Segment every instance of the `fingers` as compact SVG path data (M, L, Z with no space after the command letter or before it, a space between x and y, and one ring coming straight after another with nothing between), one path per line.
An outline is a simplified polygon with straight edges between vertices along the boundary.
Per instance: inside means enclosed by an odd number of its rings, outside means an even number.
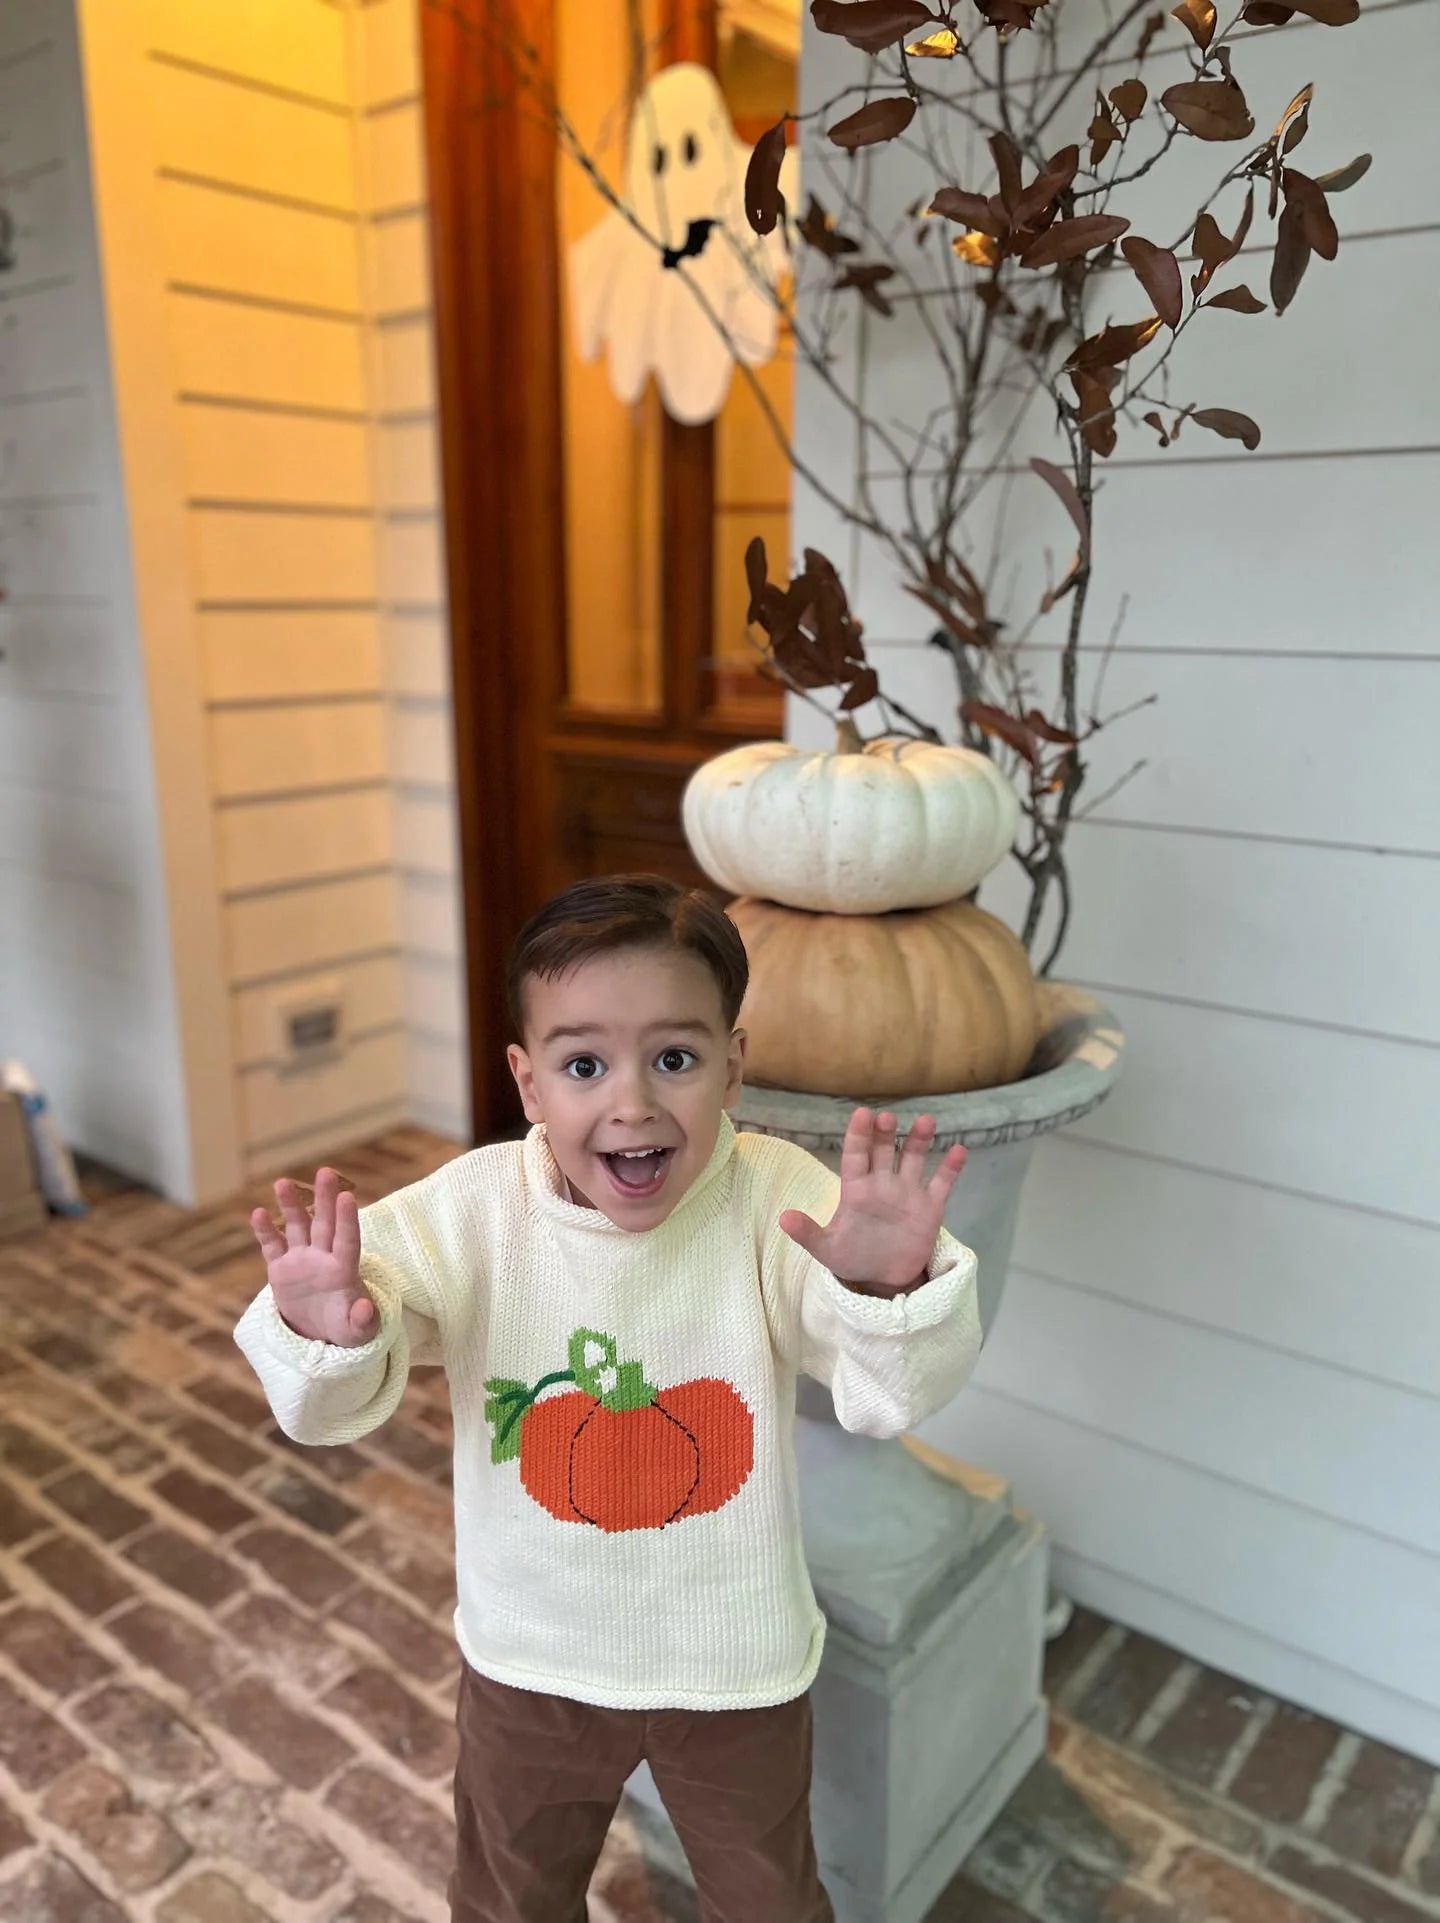
M898 1164L900 1178L918 1188L922 1182L928 1156L936 1135L936 1121L931 1115L921 1115L915 1119L905 1137Z
M322 1167L317 1171L313 1193L310 1240L311 1246L329 1252L333 1246L336 1222L336 1204L338 1189L338 1176L333 1169Z
M938 1203L943 1204L948 1198L955 1185L967 1159L967 1151L963 1145L958 1144L947 1149L935 1174L927 1185L927 1191Z
M862 1178L870 1174L875 1126L875 1116L869 1108L857 1107L850 1118L842 1145L840 1161L840 1173L842 1181Z
M801 1210L786 1210L781 1213L778 1220L782 1232L809 1254L819 1259L825 1231L819 1225Z
M340 1192L335 1201L332 1251L336 1258L346 1265L347 1270L358 1275L361 1245L357 1200L353 1192Z
M871 1173L885 1175L892 1174L896 1166L897 1119L893 1112L882 1111L875 1117L874 1138L871 1159Z
M281 1178L274 1183L274 1192L281 1209L286 1245L291 1249L309 1246L311 1223L300 1188L291 1178Z
M350 1333L361 1342L368 1341L375 1333L378 1323L378 1312L374 1303L369 1297L359 1297L350 1305L348 1318Z
M277 1229L272 1217L266 1209L258 1207L251 1212L250 1222L262 1255L267 1265L285 1254L286 1243Z

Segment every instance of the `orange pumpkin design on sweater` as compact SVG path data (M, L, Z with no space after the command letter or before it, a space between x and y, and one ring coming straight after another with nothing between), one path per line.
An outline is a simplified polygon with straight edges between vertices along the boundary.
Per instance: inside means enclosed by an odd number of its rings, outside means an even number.
M754 1468L753 1416L732 1385L717 1378L698 1378L661 1390L649 1383L639 1361L620 1361L614 1337L582 1328L570 1337L567 1368L544 1377L534 1385L498 1376L487 1381L485 1413L492 1430L492 1463L519 1460L521 1482L533 1500L559 1521L590 1524L611 1533L659 1527L723 1507L737 1494ZM541 1400L544 1391L566 1382L575 1387Z

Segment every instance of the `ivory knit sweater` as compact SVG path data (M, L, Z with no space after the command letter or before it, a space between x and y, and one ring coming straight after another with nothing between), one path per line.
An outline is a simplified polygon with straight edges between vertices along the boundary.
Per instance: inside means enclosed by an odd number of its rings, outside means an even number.
M823 1223L834 1212L839 1179L803 1150L780 1139L739 1134L725 1117L710 1161L668 1218L648 1232L627 1231L569 1200L542 1125L521 1142L478 1149L361 1212L362 1276L381 1313L378 1334L350 1350L301 1338L282 1321L266 1288L235 1331L285 1432L300 1442L335 1445L367 1434L393 1414L412 1362L444 1363L453 1404L459 1646L471 1667L500 1682L612 1707L726 1709L775 1705L805 1691L818 1669L824 1631L802 1552L793 1435L796 1375L803 1370L831 1387L841 1423L865 1435L894 1436L943 1404L966 1380L980 1348L973 1254L942 1230L924 1285L888 1300L849 1291L778 1229L781 1209L797 1206Z

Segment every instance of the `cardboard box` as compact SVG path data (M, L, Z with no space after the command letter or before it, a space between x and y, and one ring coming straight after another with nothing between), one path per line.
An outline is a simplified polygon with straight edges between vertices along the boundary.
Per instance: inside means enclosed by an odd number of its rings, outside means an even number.
M44 1224L48 1218L48 1211L37 1187L25 1118L18 1097L0 1090L0 1240L8 1239Z

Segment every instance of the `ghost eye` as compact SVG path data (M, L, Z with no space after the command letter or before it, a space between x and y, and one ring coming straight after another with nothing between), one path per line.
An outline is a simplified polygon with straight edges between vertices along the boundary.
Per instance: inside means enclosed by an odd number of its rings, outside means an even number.
M665 147L657 144L653 149L652 158L652 170L657 177L663 173L667 160L667 153Z
M683 149L684 161L687 166L693 166L698 159L700 150L698 143L693 133L686 135Z

